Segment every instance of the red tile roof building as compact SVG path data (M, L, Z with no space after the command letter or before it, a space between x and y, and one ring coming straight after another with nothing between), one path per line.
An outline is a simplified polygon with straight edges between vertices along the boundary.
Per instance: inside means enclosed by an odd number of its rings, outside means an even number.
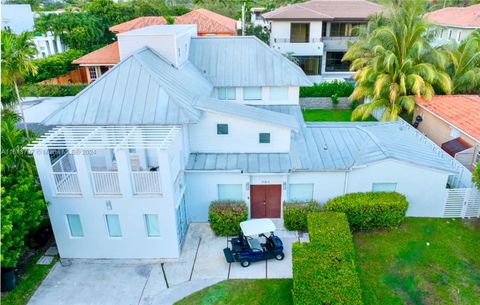
M213 12L205 9L197 9L185 14L181 16L175 17L175 24L197 24L197 30L199 36L208 35L228 35L233 36L237 34L236 24L236 20Z
M73 64L88 65L113 65L119 62L120 58L118 44L118 42L114 42L94 51L83 56L77 59L72 62Z
M468 7L449 7L434 11L426 14L425 17L428 20L433 23L446 26L452 26L466 28L480 28L480 4L476 4Z
M109 28L110 31L116 34L125 32L153 25L164 25L168 24L165 18L160 16L142 16L144 17L139 17L126 22L121 23L116 25Z

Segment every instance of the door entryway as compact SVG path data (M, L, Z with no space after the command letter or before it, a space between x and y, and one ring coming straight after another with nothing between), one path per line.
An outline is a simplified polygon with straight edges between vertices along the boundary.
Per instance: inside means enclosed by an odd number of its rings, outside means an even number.
M251 218L281 218L281 185L250 185L250 200Z

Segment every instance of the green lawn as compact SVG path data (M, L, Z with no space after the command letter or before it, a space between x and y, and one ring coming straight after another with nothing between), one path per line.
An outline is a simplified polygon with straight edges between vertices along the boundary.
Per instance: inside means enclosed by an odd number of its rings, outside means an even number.
M351 121L352 110L348 109L306 109L302 110L305 121L332 121L330 122L337 121ZM376 121L374 118L370 117L367 121Z
M364 304L372 305L431 304L462 304L469 305L480 304L480 221L468 222L456 219L407 218L399 229L385 230L355 233L354 238L357 255L357 263L363 294ZM191 295L177 303L181 305L192 304L292 304L291 294L292 280L229 280L207 288Z
M256 305L272 304L279 305L288 305L293 304L291 295L292 281L288 279L276 279L266 280L263 279L259 280L232 280L224 281L195 293L174 304L179 305L188 305L192 304L199 305L218 305L222 304L235 305L245 305L243 304Z
M1 300L2 305L22 305L26 304L37 288L41 283L46 276L57 260L56 258L50 265L37 265L36 262L41 257L41 253L31 257L28 261L25 267L25 272L19 277L17 286L12 292L2 293Z

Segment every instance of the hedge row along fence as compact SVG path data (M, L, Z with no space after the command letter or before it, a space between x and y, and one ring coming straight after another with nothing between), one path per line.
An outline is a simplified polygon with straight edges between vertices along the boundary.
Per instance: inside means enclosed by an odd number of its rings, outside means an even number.
M300 87L300 97L330 97L334 96L339 97L347 97L351 95L354 89L354 85L352 82L348 82L335 80L331 82L316 83L312 86L308 87Z
M308 227L310 243L293 243L293 287L292 292L294 305L326 304L333 305L363 305L359 278L355 266L355 255L351 232L345 214L332 212L317 212L308 214Z
M381 227L386 228L398 227L405 217L408 206L408 202L404 195L394 192L370 192L366 193L353 193L331 199L324 206L324 211L341 212L345 213L352 229L357 230L369 229Z
M294 231L307 231L307 214L312 212L321 211L321 206L315 201L306 202L300 201L291 201L289 202L284 202L283 207L283 217L284 225L287 230Z
M217 236L230 236L239 234L241 231L240 226L240 222L244 221L248 219L248 209L246 203L243 201L213 201L209 207L209 213L208 211L210 226L211 228Z
M58 85L57 84L27 84L19 87L20 94L21 96L34 97L52 97L73 96L77 94L84 89L88 85L84 84Z

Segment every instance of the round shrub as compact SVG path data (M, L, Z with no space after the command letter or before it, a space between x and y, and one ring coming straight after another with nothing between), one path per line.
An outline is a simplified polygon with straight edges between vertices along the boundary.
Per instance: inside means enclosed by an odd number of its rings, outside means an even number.
M408 207L408 202L404 195L394 192L369 192L365 193L353 193L331 199L324 206L325 211L341 212L345 213L352 229L354 230L369 229L381 227L386 228L399 226L403 220Z
M307 214L313 212L320 211L321 207L317 202L313 201L308 202L296 201L289 202L284 202L283 207L283 215L284 225L287 230L294 231L307 231Z
M247 220L248 216L248 211L246 203L242 201L213 201L209 207L209 220L211 228L217 236L222 236L235 235L239 234L241 230L239 224L243 221Z

